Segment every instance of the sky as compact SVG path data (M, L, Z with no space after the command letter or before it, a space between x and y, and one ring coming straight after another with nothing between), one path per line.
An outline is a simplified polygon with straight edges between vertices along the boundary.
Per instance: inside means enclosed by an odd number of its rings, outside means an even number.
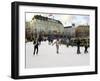
M47 13L26 13L26 21L31 21L34 16L35 15L39 15L50 18L55 19L61 21L65 28L65 26L71 26L73 22L75 25L75 26L82 25L87 25L88 24L89 26L89 15L80 15L76 14L78 15L72 14L61 14Z

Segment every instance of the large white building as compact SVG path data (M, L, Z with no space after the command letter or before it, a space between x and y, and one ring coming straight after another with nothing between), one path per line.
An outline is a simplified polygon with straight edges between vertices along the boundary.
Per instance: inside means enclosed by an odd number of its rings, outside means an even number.
M31 30L33 33L37 32L38 34L39 32L44 32L48 34L48 33L54 33L55 32L55 33L59 33L62 34L64 32L64 27L63 24L59 20L51 19L52 18L45 17L40 15L35 15L30 22L28 22L29 24L26 23L26 26L30 26L28 28L31 28ZM27 28L27 27L26 28Z

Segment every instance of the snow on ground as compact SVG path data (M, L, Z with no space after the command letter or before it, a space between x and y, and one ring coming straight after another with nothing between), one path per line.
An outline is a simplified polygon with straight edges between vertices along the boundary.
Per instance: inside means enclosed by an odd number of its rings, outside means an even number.
M38 55L33 55L34 47L33 42L30 42L26 43L26 58L25 56L26 62L25 67L28 68L34 68L49 67L56 67L71 66L81 66L85 65L83 66L89 65L90 60L90 56L89 53L85 54L84 53L84 47L81 47L81 54L78 55L76 52L77 52L77 47L73 46L75 47L68 46L70 47L66 47L65 45L61 45L59 49L59 54L56 53L56 47L54 44L53 46L48 44L48 41L44 42L42 42L40 46L39 44L39 50ZM89 49L88 50L89 52Z

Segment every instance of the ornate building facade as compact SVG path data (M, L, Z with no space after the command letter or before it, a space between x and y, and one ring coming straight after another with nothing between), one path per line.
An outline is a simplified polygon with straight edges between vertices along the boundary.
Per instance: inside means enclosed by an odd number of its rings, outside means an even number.
M39 15L35 15L29 23L30 25L25 24L27 25L25 26L30 26L28 28L32 29L31 30L31 32L36 33L44 32L46 34L52 33L50 34L57 33L62 34L64 30L64 27L62 23L58 20L53 19ZM27 28L28 27L26 27L26 28Z

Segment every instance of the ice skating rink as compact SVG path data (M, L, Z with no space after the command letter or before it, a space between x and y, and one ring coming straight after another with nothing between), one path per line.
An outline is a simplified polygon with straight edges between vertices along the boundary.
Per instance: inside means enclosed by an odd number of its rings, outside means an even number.
M39 50L38 55L33 55L34 47L33 42L27 42L25 46L26 46L25 49L26 49L25 52L26 50L25 59L26 60L25 63L26 61L25 66L27 68L43 68L52 67L56 67L71 66L84 66L89 65L90 61L90 55L89 53L85 54L84 53L84 47L81 47L81 54L78 55L77 52L77 47L73 46L75 47L68 46L70 47L64 46L66 45L61 45L59 48L59 54L56 53L56 47L54 44L53 46L48 44L48 41L44 42L41 42L41 45L39 45ZM89 47L88 50L89 52Z

